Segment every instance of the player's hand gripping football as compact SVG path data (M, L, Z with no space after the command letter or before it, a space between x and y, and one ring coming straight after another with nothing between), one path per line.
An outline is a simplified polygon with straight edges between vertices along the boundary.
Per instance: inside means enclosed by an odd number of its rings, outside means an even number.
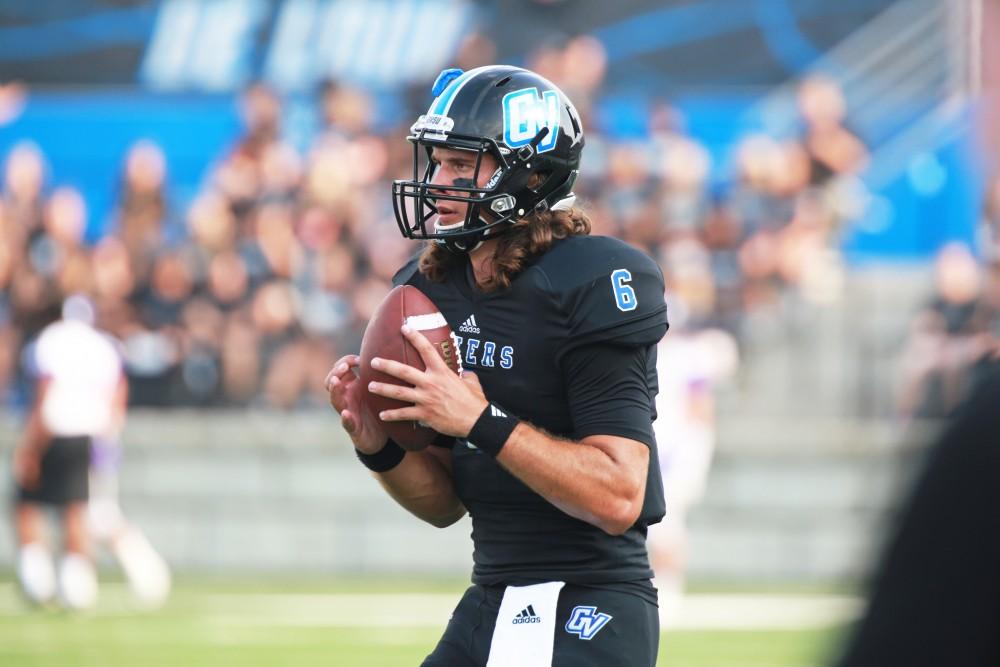
M459 437L466 437L488 403L477 377L473 373L463 372L461 376L455 374L423 334L404 325L401 332L420 354L427 370L421 371L411 366L383 358L373 358L372 367L407 383L413 387L371 381L368 388L372 393L414 404L408 407L384 411L378 416L385 421L416 420L442 434Z
M362 401L363 388L355 370L360 365L360 357L356 355L347 355L338 360L326 377L325 385L329 393L330 403L339 414L344 428L351 438L356 448L363 453L372 454L378 452L386 444L387 436L377 418L366 409Z

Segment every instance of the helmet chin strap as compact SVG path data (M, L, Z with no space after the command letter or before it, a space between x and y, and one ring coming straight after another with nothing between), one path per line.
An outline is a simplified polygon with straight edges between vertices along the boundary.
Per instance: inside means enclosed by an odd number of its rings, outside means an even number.
M471 248L465 245L468 240L452 240L440 239L437 241L450 250L466 253L472 252L481 246L484 242L488 231L485 230L477 239L476 243ZM435 220L435 232L446 232L458 230L464 227L464 220L448 225L443 225ZM480 216L480 221L485 225L489 223Z
M446 225L441 223L439 218L434 222L435 232L451 232L461 228L464 226L464 220L456 223Z

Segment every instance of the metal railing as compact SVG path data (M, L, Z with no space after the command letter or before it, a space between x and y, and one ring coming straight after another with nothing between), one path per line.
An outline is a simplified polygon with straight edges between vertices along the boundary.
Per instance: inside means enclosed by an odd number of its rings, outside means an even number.
M980 0L903 0L894 4L844 40L811 66L803 75L822 74L837 82L845 93L850 127L863 137L872 153L871 167L865 179L878 188L905 168L905 161L899 158L939 145L938 134L961 121L968 102L978 89ZM763 99L750 113L758 118L766 131L776 136L788 136L798 130L795 97L798 80L793 80L775 90Z

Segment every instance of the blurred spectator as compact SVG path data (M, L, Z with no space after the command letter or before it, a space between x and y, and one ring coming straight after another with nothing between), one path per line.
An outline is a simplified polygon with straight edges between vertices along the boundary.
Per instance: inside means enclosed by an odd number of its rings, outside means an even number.
M549 33L545 38L541 39L539 45L528 55L525 67L558 85L563 81L563 69L565 65L564 50L566 40L565 36L557 33Z
M678 133L664 134L659 135L655 144L659 162L657 171L661 179L660 192L660 210L658 214L668 234L696 234L702 229L707 211L707 181L711 165L709 152L694 140Z
M283 206L267 205L258 209L254 218L256 234L256 250L263 262L257 270L264 270L255 277L259 280L265 278L276 277L288 280L297 274L303 260L302 250L295 233L292 209Z
M245 134L238 144L234 152L255 160L261 157L263 149L279 140L282 108L281 102L277 94L267 86L261 83L256 83L247 88L240 99L240 109L245 129Z
M490 37L482 32L476 31L465 36L462 40L453 59L454 67L468 71L483 66L494 64L496 60L497 46Z
M136 143L130 148L126 159L119 205L117 225L121 237L129 254L132 265L140 276L147 276L155 253L162 241L164 222L168 213L165 189L166 175L166 160L161 148L151 141L142 140Z
M820 76L812 76L802 82L798 91L798 106L805 126L803 144L809 156L811 164L810 182L814 185L823 185L833 177L859 171L867 159L867 151L862 141L844 125L846 117L846 103L839 86L833 80Z
M702 240L709 255L711 266L711 274L715 283L715 316L718 326L739 337L742 308L742 293L743 277L740 265L738 250L742 237L742 228L720 197L716 195L710 205L703 224Z
M94 248L92 263L92 273L94 280L94 291L97 298L102 301L126 303L137 288L136 277L128 251L123 242L116 237L106 237Z
M606 180L607 190L601 193L616 216L618 227L615 234L641 246L649 240L658 238L660 230L660 217L655 214L655 229L651 230L643 226L642 210L653 204L652 196L656 192L657 184L651 169L644 146L637 142L622 143L609 147Z
M37 146L29 142L20 142L9 152L5 165L4 182L4 201L5 217L9 222L12 233L16 235L14 240L20 245L41 227L44 198L45 173L46 171L44 159Z
M978 263L966 246L959 244L949 244L939 253L935 266L935 294L932 300L918 315L914 322L902 359L903 379L899 402L902 415L906 418L941 418L949 415L967 391L970 379L969 370L973 363L988 351L989 342L987 326L981 307L982 282Z
M391 282L371 276L359 284L353 293L353 306L355 317L354 327L357 334L357 344L349 349L360 349L360 335L365 323L371 318L380 303L391 288Z
M330 344L318 338L298 338L277 349L273 356L264 380L264 393L267 405L284 409L299 407L316 407L323 404L316 396L324 388L325 371L318 370L320 361L328 365L332 364L336 357Z
M257 351L260 347L259 335L252 323L241 313L230 318L226 323L220 347L222 371L221 383L226 403L232 405L248 405L254 398L258 390L261 374L261 360Z
M195 284L191 263L183 253L174 251L162 254L154 260L149 281L134 297L141 323L130 322L128 328L120 334L124 342L126 368L132 387L130 398L134 405L162 405L171 377L180 361L180 352L185 339L181 318L185 305L194 292Z
M37 146L29 142L20 142L11 150L4 165L4 182L2 206L0 210L0 242L10 250L8 269L11 275L21 274L21 268L28 260L27 252L29 244L35 236L42 233L42 222L45 205L45 161ZM22 301L21 307L32 308L32 304ZM13 294L7 299L13 303L15 299ZM34 273L37 269L28 268L29 272ZM22 324L15 316L14 322ZM16 284L11 286L11 290L15 290Z
M27 91L25 86L16 80L5 84L0 84L0 126L10 123L18 117L23 109L27 99Z
M173 384L171 402L187 405L212 405L220 400L219 390L221 385L221 341L218 333L223 330L225 316L207 297L198 296L186 303L181 315L184 334L181 347L180 376Z
M674 320L684 322L688 329L697 329L711 324L716 310L716 288L710 257L707 249L696 237L677 238L660 248L661 262L668 291L668 300Z
M286 281L272 280L262 286L255 295L251 308L254 325L260 335L261 363L264 368L263 388L266 400L269 405L285 408L294 407L309 386L310 366L316 359L310 359L308 352L311 346L302 339L298 316L295 291Z
M16 376L19 346L19 336L17 330L6 321L0 327L0 400L6 404L11 401L10 391Z
M80 192L74 188L64 186L56 189L46 203L43 214L43 227L31 236L27 251L29 261L34 269L49 278L55 278L61 271L67 261L82 250L87 214L86 205Z
M563 90L574 103L586 127L590 125L590 121L593 117L593 108L607 72L607 53L601 41L591 35L578 35L568 40L562 50L558 67L558 74L551 80Z
M303 296L302 323L305 329L313 334L335 337L350 324L352 317L349 297L353 287L357 272L355 259L351 250L346 246L338 245L315 257L312 280L303 286Z
M206 296L211 300L214 306L224 313L229 313L239 308L246 303L250 296L250 287L248 271L242 258L234 250L226 250L215 255L211 260L208 268Z
M729 198L732 215L746 235L752 234L758 230L772 227L770 220L771 214L768 197L769 177L775 153L778 149L776 140L763 135L750 135L742 138L736 148L736 170L732 191Z
M258 203L267 198L283 200L293 197L299 183L300 173L299 158L292 147L282 142L281 133L282 103L277 94L264 84L258 83L249 87L240 98L240 110L244 125L244 133L233 148L217 166L214 177L214 186L239 222Z
M223 197L215 193L210 192L202 195L195 200L188 213L188 228L192 239L198 248L209 254L232 246L236 240L237 232L236 218Z
M400 235L394 221L384 220L372 224L360 234L357 244L363 248L369 271L377 277L390 281L398 268L404 264L409 257L415 253L414 245Z
M372 98L360 89L340 85L328 80L321 89L320 108L322 126L317 143L339 139L352 139L370 133L372 121L375 117Z
M8 295L10 318L17 326L19 349L23 349L23 344L37 336L43 328L50 322L53 309L57 309L60 302L60 296L55 285L40 274L29 268L24 268L14 275Z
M982 294L977 314L983 324L983 332L978 336L982 352L973 362L970 381L974 384L981 380L983 376L1000 358L1000 260L996 260L987 265L984 270Z
M185 254L179 251L167 251L158 256L154 261L149 281L138 296L138 300L143 322L155 328L177 325L184 302L192 295L195 285L195 278L191 262Z
M303 198L308 204L320 207L340 224L355 231L367 221L369 212L385 205L386 201L383 188L389 186L384 181L390 168L390 155L384 137L376 134L372 125L374 114L372 97L359 89L337 86L324 92L321 115L324 119L324 129L314 142L307 157L303 185Z
M816 192L808 191L797 197L791 221L779 234L778 259L778 272L784 284L798 288L799 294L809 301L817 303L832 302L838 297L842 285L839 255L830 245L831 214Z
M981 246L986 259L995 262L1000 260L1000 177L994 177L990 182L987 188L982 221L980 227Z

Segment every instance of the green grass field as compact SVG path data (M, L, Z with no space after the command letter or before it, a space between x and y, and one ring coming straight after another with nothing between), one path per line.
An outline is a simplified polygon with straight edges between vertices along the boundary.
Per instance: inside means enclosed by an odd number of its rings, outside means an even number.
M167 606L156 612L137 612L122 584L105 584L98 607L85 615L25 608L9 579L0 584L0 666L214 666L316 665L386 667L418 665L436 641L453 605L464 586L461 582L295 582L180 582ZM752 629L680 629L663 632L659 664L674 667L808 667L822 665L838 638L840 623L815 627Z

